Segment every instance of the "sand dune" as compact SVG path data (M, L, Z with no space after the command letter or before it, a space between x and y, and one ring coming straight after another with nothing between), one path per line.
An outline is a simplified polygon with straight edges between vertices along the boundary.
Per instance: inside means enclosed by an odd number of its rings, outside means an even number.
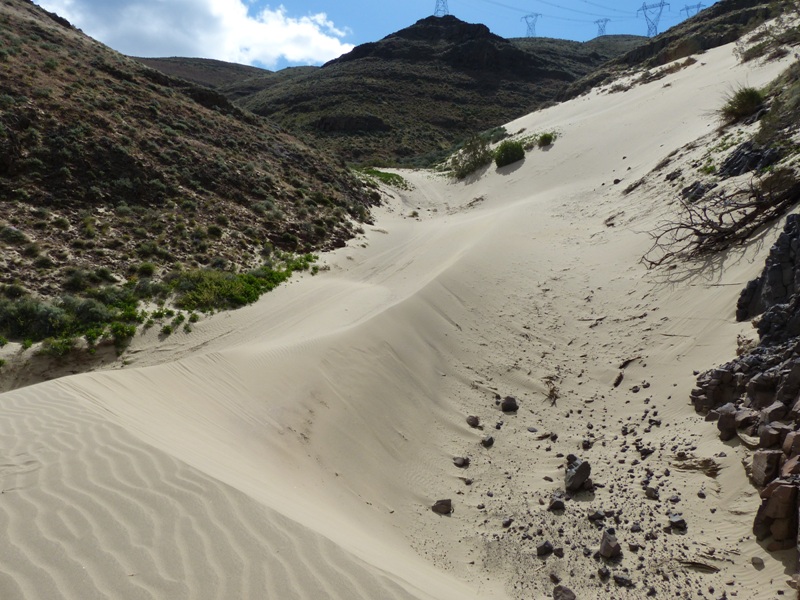
M600 543L584 512L620 509L619 538L644 546L622 563L638 587L613 591L621 597L642 597L648 585L665 593L713 587L747 598L771 598L791 572L792 556L766 554L748 534L757 495L744 478L739 448L720 443L687 403L693 372L727 360L745 326L732 322L739 287L758 272L769 242L727 255L724 268L647 273L638 261L649 245L647 233L668 210L674 192L653 169L665 156L714 132L713 111L735 84L764 85L787 64L738 65L729 45L701 55L698 63L656 82L612 94L602 90L510 123L509 132L557 130L561 136L550 150L530 152L525 162L457 183L427 172L404 172L415 190L394 194L363 238L325 258L332 270L296 280L248 308L203 320L189 337L179 333L161 345L150 334L135 341L125 368L62 379L0 395L0 532L0 598L244 598L441 599L545 597L552 591L551 573L588 597L601 597L596 563L581 552ZM607 486L562 517L552 516L541 503L563 485L564 454L578 452L593 463L593 478ZM646 500L638 481L649 467L681 498L678 508L690 523L688 536L661 536L656 544L630 529L635 520L647 531L663 527L665 508ZM624 450L623 425L656 451L642 465ZM718 477L674 460L678 448L719 465ZM564 558L538 559L534 546L544 538L566 548ZM495 394L518 396L522 410L506 417L495 406ZM430 504L439 498L453 498L455 511L449 519L431 513ZM709 575L680 567L686 557L711 563L721 571ZM685 167L704 151L701 143L673 159ZM479 415L486 430L471 430L464 421L467 414ZM623 361L630 360L622 387L611 387ZM453 456L471 457L469 470L454 468ZM647 181L627 196L620 191L643 176ZM490 451L477 442L490 431L496 439ZM549 380L559 391L555 406L547 399ZM584 452L580 443L592 432L596 444ZM749 560L757 554L767 563L756 572ZM645 427L657 413L664 426Z

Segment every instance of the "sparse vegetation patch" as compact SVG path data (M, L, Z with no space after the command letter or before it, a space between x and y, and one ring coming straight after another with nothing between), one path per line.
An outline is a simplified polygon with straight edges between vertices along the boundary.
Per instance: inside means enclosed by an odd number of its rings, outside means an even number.
M736 123L754 115L763 107L765 98L763 93L759 90L752 87L742 86L730 93L721 109L719 110L719 114L723 121L728 124Z

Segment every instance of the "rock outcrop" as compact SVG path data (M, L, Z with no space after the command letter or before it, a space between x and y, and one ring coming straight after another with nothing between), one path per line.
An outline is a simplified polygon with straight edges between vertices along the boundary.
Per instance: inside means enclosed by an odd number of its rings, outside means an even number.
M800 479L800 264L797 257L800 246L800 215L789 215L783 232L772 248L761 276L748 283L737 304L737 320L761 316L756 324L760 343L728 363L699 375L696 388L691 392L691 399L697 411L706 415L706 420L716 422L721 441L729 441L737 438L754 451L748 471L752 483L760 489L762 503L754 519L753 532L760 542L768 540L767 548L772 552L797 546Z

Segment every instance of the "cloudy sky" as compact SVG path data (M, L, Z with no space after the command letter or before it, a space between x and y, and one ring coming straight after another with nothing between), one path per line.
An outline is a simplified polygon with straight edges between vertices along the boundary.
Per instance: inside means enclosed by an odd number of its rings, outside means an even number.
M390 4L383 0L286 0L281 4L258 0L34 0L41 6L66 18L86 33L118 51L135 56L185 56L211 58L275 69L291 65L323 63L348 51L355 45L379 39L433 13L437 0L404 0ZM447 0L450 13L466 21L484 23L497 34L506 37L522 37L528 32L524 17L532 12L541 14L536 23L536 35L581 40L590 39L598 34L597 19L608 18L607 33L647 33L646 23L636 10L642 6L641 0ZM672 5L661 17L661 31L685 18L684 3Z

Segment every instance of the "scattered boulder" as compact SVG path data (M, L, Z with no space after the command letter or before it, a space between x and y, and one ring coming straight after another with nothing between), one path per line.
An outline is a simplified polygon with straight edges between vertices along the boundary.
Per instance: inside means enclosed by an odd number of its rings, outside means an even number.
M695 181L695 182L681 190L682 197L689 202L695 202L703 198L708 192L717 187L717 183L704 183L700 181Z
M490 448L494 445L495 439L491 436L485 436L481 441L481 445L485 448Z
M513 413L518 411L519 407L516 397L512 396L506 396L501 402L500 406L501 410L505 413Z
M480 421L479 417L472 415L471 415L467 417L466 421L468 425L472 428L478 428L480 425Z
M553 600L576 600L576 594L571 590L564 586L560 585L555 587L553 591Z
M465 468L469 467L470 463L470 459L467 457L453 457L453 463L456 467L461 468Z
M432 507L432 512L442 515L449 515L453 512L452 501L449 499L443 499L435 502Z
M680 515L676 514L669 515L669 526L674 530L683 531L687 531L687 524L684 518Z
M631 588L635 586L632 581L628 576L620 574L615 574L613 577L615 583L618 587L622 587Z
M604 559L611 560L621 556L622 552L621 546L615 536L615 531L612 529L606 529L603 534L601 541L599 553Z
M565 475L565 482L566 490L570 492L576 492L581 490L587 482L591 474L591 466L588 461L584 461L571 454L567 458L567 467Z
M559 494L554 494L551 498L548 507L547 511L561 511L565 510L565 504L563 496Z
M545 541L537 545L537 556L548 556L553 552L554 548L551 542Z

